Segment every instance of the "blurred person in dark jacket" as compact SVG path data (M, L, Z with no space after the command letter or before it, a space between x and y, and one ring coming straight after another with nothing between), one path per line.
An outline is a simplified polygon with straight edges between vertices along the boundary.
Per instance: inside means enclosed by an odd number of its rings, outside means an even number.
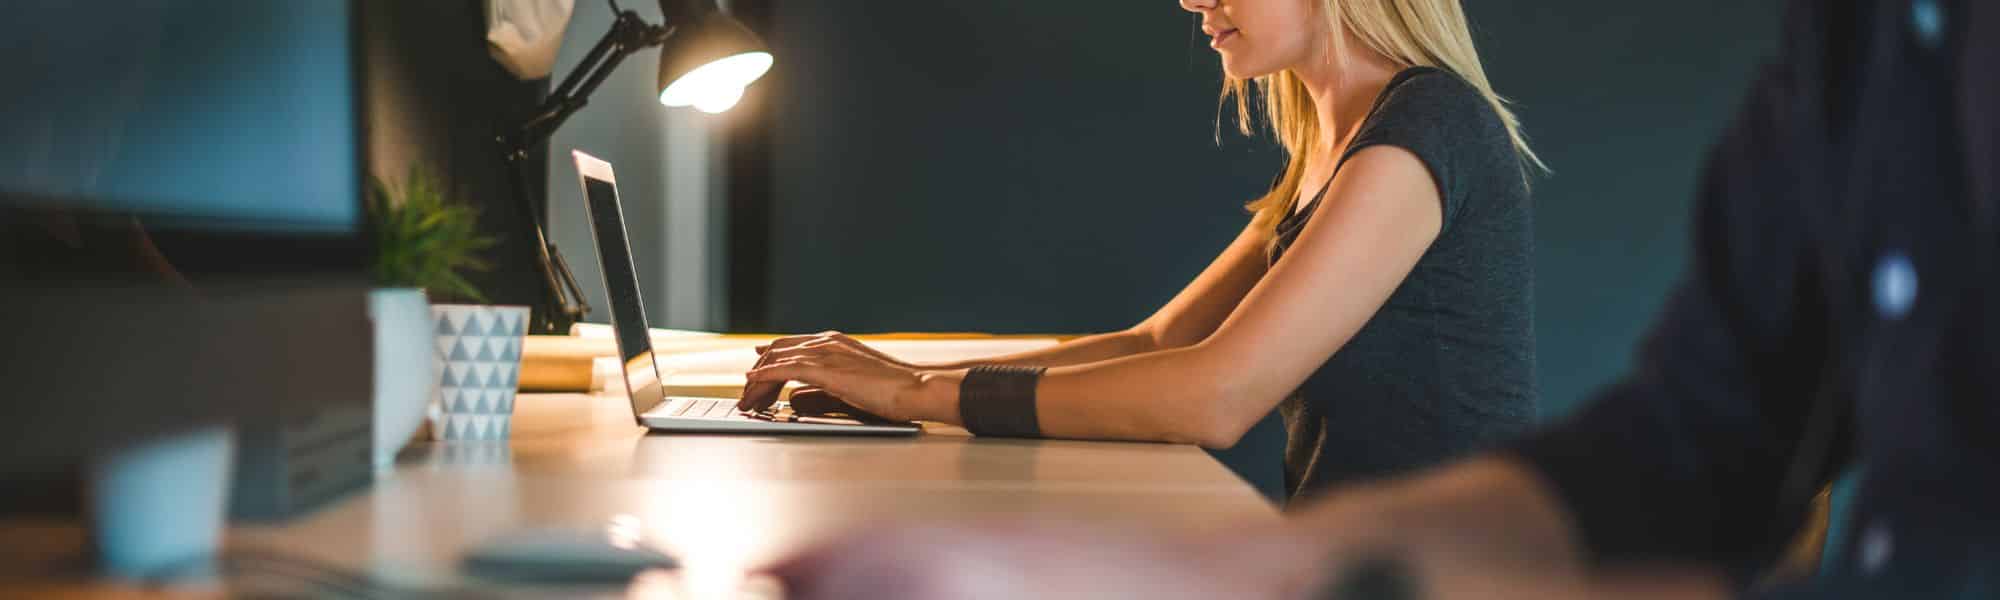
M1690 266L1642 347L1632 373L1570 418L1482 456L1413 476L1336 489L1275 525L1245 524L1221 534L1186 535L1034 525L876 530L801 553L772 567L800 597L1222 597L1709 598L1742 595L1791 598L2000 598L2000 309L2000 3L1984 0L1798 0L1790 3L1780 53L1757 77L1735 120L1709 156L1699 191ZM1849 537L1814 578L1751 589L1750 581L1773 564L1802 525L1814 492L1850 468L1858 474Z

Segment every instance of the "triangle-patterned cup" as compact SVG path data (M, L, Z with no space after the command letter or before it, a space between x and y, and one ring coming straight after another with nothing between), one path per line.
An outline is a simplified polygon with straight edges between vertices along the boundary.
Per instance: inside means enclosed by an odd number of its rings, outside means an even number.
M528 306L512 306L439 304L432 307L435 349L433 360L441 381L430 408L432 438L438 440L505 440L509 438L512 412L519 378L521 348L530 315Z

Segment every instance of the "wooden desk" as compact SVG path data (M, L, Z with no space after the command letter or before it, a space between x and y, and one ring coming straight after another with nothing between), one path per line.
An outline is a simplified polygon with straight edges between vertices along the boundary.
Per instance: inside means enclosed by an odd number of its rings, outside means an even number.
M227 541L233 550L269 550L319 561L401 586L447 586L463 582L457 563L464 550L494 535L523 528L550 526L601 529L614 519L636 520L684 565L674 584L692 591L729 589L746 570L829 534L879 522L1038 515L1177 527L1199 527L1278 517L1276 511L1254 489L1195 447L1157 444L977 439L954 427L932 425L923 437L900 438L649 435L633 424L623 396L524 393L518 402L510 443L424 443L405 450L395 471L381 474L372 488L281 526L237 527Z

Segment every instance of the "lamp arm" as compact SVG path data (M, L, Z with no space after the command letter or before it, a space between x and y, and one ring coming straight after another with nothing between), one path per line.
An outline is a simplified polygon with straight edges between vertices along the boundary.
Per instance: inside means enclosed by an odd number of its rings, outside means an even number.
M550 98L561 98L569 96L590 70L592 65L598 64L603 58L621 40L616 29L620 26L619 19L624 13L615 10L613 27L599 40L571 72L550 94Z
M618 14L611 28L586 55L578 65L550 94L538 108L535 114L526 120L505 141L512 155L521 154L547 140L573 114L588 104L588 98L628 56L641 50L662 44L673 32L673 27L649 25L634 12L626 11Z
M558 248L548 239L544 215L534 209L529 194L528 158L530 150L546 142L565 121L588 103L588 98L626 57L642 49L661 44L672 32L671 27L648 25L634 12L620 11L610 30L586 55L578 65L522 125L499 137L513 181L514 202L534 237L537 263L547 295L537 329L557 334L563 320L574 324L591 310L580 286Z
M534 207L527 194L529 182L527 160L510 160L508 166L513 182L513 194L517 211L533 236L538 270L542 278L545 295L534 329L542 333L562 333L560 323L575 323L591 310L573 274L568 268L558 248L548 240L541 221L542 217Z

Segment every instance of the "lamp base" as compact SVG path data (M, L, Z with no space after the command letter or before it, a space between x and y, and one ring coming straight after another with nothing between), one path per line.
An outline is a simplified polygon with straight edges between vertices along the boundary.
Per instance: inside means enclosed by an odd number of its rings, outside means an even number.
M530 321L529 333L536 335L568 335L573 325L581 321L581 319L557 311L549 310L545 307L536 307L536 311Z

